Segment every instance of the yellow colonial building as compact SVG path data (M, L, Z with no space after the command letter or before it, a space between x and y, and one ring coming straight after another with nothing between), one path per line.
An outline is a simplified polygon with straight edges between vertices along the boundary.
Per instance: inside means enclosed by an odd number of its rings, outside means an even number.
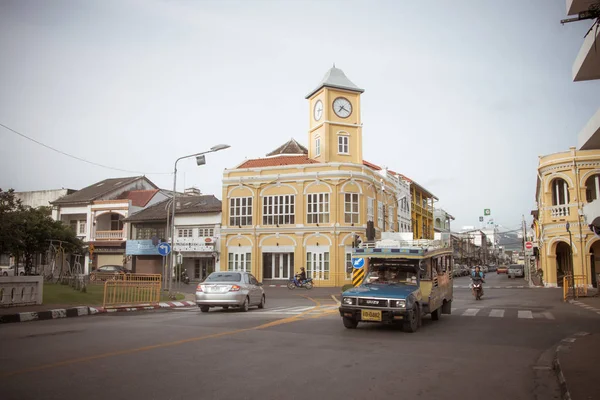
M590 205L595 205L600 198L600 150L577 150L572 146L569 151L539 157L538 176L536 194L538 209L534 214L538 249L538 267L543 270L543 279L545 286L551 287L562 286L564 274L584 275L587 286L597 286L596 273L600 272L600 238L588 226L594 222L588 209Z
M222 269L251 271L261 282L274 283L290 279L303 265L319 286L338 286L350 282L350 275L346 270L356 236L365 241L368 221L373 221L376 237L380 236L381 231L411 232L411 205L411 182L401 175L363 160L362 153L363 136L361 117L361 96L364 91L349 80L340 69L333 67L328 71L320 84L306 96L309 107L308 147L304 147L293 139L261 158L246 160L236 167L224 170L221 242L221 254L228 259L221 263ZM429 217L423 229L432 229L429 237L433 238L433 213L420 198L418 215ZM425 193L425 200L434 197L422 187L415 186L419 193Z

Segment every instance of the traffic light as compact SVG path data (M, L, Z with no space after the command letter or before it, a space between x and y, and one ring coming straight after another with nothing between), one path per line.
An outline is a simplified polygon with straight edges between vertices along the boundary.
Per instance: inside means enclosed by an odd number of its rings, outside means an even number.
M356 234L352 243L352 247L355 248L359 247L362 242L362 241L359 235L357 234Z

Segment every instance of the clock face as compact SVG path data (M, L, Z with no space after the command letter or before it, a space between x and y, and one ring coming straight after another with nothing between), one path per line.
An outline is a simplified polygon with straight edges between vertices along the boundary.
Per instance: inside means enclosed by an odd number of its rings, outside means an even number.
M319 100L315 103L313 115L315 120L315 121L319 121L321 118L323 114L323 104L321 100Z
M337 97L333 102L333 109L336 115L341 118L346 118L350 116L352 112L352 106L349 100L343 97Z

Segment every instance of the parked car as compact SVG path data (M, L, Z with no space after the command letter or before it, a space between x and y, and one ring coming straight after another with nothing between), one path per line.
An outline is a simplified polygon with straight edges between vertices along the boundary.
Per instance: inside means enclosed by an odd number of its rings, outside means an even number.
M122 279L124 275L131 273L127 268L119 265L103 265L90 273L90 281L103 280L101 281L110 280Z
M506 274L508 271L508 266L504 265L500 265L502 266L498 266L497 271L496 269L497 274Z
M221 307L225 309L232 307L238 308L242 311L248 311L249 306L257 306L261 309L265 307L266 298L262 284L252 274L245 272L238 272L227 271L223 272L214 272L209 275L204 282L198 284L195 295L197 304L200 308L202 312L208 312L211 307Z
M524 265L513 264L508 267L507 275L508 273L508 278L512 278L511 277L515 278L520 277L524 277Z
M8 267L0 267L0 272L2 276L15 276L15 271L16 267L15 265L12 265ZM23 276L25 275L25 268L23 265L19 265L18 268L18 272L16 275Z
M465 266L462 267L462 276L466 276L470 275L471 271L469 267L465 265Z

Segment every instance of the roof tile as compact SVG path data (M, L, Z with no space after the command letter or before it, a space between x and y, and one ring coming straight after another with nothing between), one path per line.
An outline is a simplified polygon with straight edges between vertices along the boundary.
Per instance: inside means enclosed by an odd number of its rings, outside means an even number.
M137 190L129 191L125 192L119 196L119 199L128 199L132 201L132 205L136 207L145 207L148 203L154 196L159 190L155 189L153 190Z
M287 156L280 156L268 158L251 159L247 160L237 167L238 169L249 168L253 168L270 167L288 165L313 164L320 162L310 158L306 155L295 155L293 156L289 155Z

